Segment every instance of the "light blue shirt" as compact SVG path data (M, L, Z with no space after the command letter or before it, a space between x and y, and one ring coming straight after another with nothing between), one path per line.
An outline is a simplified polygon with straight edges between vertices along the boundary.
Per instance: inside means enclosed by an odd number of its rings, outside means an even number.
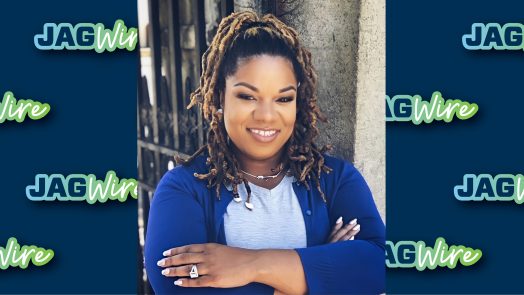
M251 191L251 202L254 206L253 210L247 209L245 205L247 198L247 192L243 183L238 186L238 192L243 201L240 202L230 202L224 214L224 225L226 241L229 246L251 249L290 249L307 247L307 240L304 219L300 205L292 185L294 177L290 176L285 176L277 186L272 189L268 189L249 183Z

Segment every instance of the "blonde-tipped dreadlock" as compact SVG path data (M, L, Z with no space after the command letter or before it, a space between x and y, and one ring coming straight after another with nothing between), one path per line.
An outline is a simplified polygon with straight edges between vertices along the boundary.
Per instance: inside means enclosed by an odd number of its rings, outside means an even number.
M238 185L244 183L248 196L247 202L250 203L251 191L247 182L239 171L239 165L227 142L227 135L222 118L221 106L225 89L225 79L236 72L239 59L265 54L285 57L292 62L299 83L297 98L297 107L298 111L293 133L286 145L287 155L283 160L283 167L288 167L292 175L309 190L308 179L313 179L322 198L326 203L326 198L320 187L320 177L322 170L328 173L332 170L325 165L323 154L330 146L319 149L314 142L319 132L316 126L317 120L327 121L317 105L316 87L317 79L312 63L310 52L299 44L297 32L283 23L272 15L266 15L260 18L253 12L232 13L222 20L212 43L202 57L202 73L200 79L200 85L191 95L191 100L188 109L196 104L202 106L203 116L210 124L206 144L187 160L177 159L177 163L187 165L207 148L208 154L207 163L210 168L209 173L194 175L199 179L208 181L208 187L215 187L218 199L220 196L220 186L225 181L233 185L233 196L238 198Z

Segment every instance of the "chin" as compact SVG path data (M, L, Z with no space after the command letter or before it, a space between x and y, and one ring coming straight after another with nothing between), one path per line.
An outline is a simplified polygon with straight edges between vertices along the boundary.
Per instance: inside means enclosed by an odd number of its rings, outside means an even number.
M258 153L246 154L251 158L257 160L264 160L269 159L277 155L279 153L277 152L273 153Z
M282 148L268 150L267 147L258 147L255 145L251 145L248 150L244 147L238 150L242 153L242 154L254 160L258 160L259 161L269 159L278 155Z

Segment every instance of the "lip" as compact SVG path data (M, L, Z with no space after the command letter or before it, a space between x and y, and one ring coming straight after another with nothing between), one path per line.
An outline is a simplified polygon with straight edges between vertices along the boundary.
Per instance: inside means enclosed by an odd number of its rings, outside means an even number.
M255 140L264 143L268 143L273 141L277 137L280 132L280 130L279 129L267 128L247 128L247 130ZM274 132L273 134L269 135L263 135L263 133L267 133L270 132Z

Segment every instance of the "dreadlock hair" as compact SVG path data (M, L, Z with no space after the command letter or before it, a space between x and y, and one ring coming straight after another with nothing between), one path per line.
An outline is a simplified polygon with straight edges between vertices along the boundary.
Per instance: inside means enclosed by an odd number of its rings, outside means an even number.
M313 179L324 202L328 202L320 186L320 176L322 171L328 173L333 170L325 165L323 153L331 149L330 144L319 149L314 142L319 133L316 120L327 121L317 105L317 77L312 64L311 53L300 44L297 32L270 14L259 17L253 12L232 13L222 20L211 44L202 57L202 72L199 86L191 95L188 109L197 104L202 107L203 116L210 126L207 136L207 143L186 160L176 157L177 164L187 165L207 149L208 155L206 164L210 167L207 173L193 175L199 179L208 181L208 188L215 187L217 198L220 199L220 188L223 182L231 184L233 188L233 196L238 199L238 185L244 183L248 196L247 203L250 203L251 191L247 181L239 170L237 159L228 145L227 133L225 129L221 107L224 97L226 78L235 73L240 61L264 54L286 58L292 63L299 86L297 90L297 116L293 132L285 147L287 154L283 160L281 168L288 167L291 174L310 191L308 180Z

